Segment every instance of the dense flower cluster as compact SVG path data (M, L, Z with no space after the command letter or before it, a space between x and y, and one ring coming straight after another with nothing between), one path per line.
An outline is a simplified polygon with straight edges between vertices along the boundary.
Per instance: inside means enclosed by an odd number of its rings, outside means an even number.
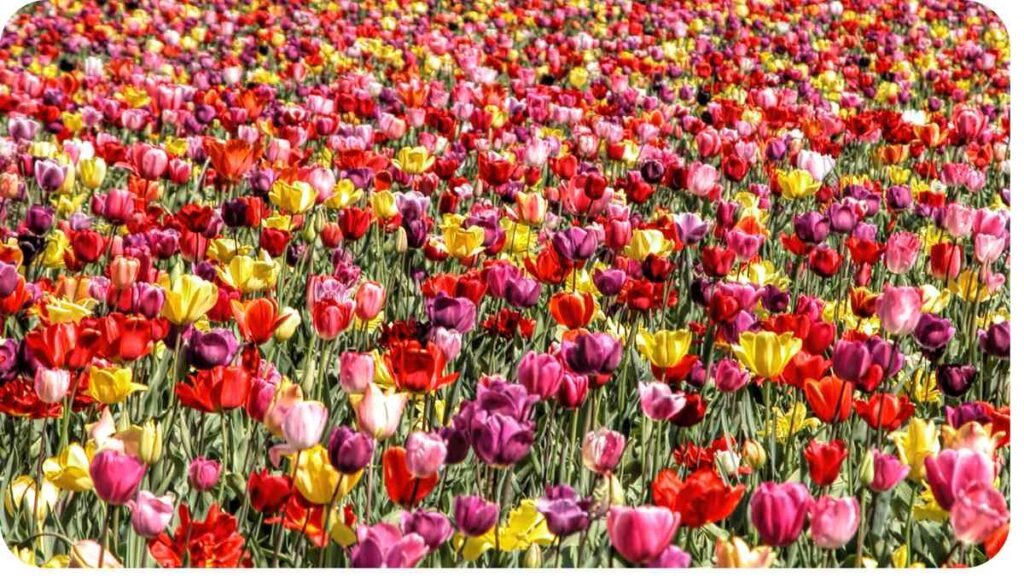
M26 6L6 27L0 46L0 407L4 539L25 563L49 566L276 567L629 566L974 566L997 554L1009 530L1009 43L995 14L964 0L449 1L445 0L55 0Z

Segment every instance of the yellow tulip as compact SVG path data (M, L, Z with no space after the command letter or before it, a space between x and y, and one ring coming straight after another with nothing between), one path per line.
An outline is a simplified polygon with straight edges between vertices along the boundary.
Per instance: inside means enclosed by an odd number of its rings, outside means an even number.
M800 169L796 169L778 174L778 182L784 197L788 199L801 199L815 194L821 188L821 183L816 181L810 172Z
M467 229L455 225L453 226L446 226L442 228L444 242L449 254L454 257L459 259L463 259L471 257L483 251L483 243L485 239L485 232L483 228L478 226L471 226Z
M907 478L916 481L921 481L925 475L925 459L939 452L939 433L934 423L917 417L911 419L906 429L894 432L889 436L895 443L901 461L911 468Z
M356 188L352 180L346 178L337 183L332 191L332 195L325 200L323 204L329 208L336 209L348 208L353 205L361 199L363 195L363 191Z
M1006 433L1002 432L992 434L992 425L983 425L976 421L972 421L965 424L958 429L948 425L941 425L942 445L944 449L966 449L981 453L994 458L998 443Z
M162 454L163 433L161 423L151 420L141 426L133 425L114 434L115 438L123 443L125 453L135 456L148 464L152 464L158 461Z
M421 145L416 147L406 147L398 151L393 162L394 166L409 174L420 174L426 171L433 166L435 160L427 149Z
M107 166L102 157L92 157L94 158L83 159L78 162L78 172L83 186L91 190L96 190L102 185L106 175L107 170Z
M721 568L766 568L771 567L775 559L775 554L771 546L759 546L751 549L742 538L734 536L728 539L719 539L715 545L716 567Z
M27 475L22 475L10 483L4 499L5 508L9 517L14 516L18 510L26 510L30 514L35 511L36 525L42 524L51 509L56 503L59 495L57 487L47 480L43 480L41 492L37 489L37 484L35 479ZM37 506L36 501L37 495L41 498Z
M258 260L249 256L237 255L232 258L227 266L217 269L217 275L223 282L245 294L262 291L276 284L278 269L278 264L272 260Z
M793 357L801 350L802 341L788 332L781 335L767 331L745 332L740 335L740 341L738 345L733 345L733 351L737 357L747 369L758 376L769 379L775 379L780 375Z
M132 371L130 367L116 368L99 368L93 365L90 369L90 379L88 392L94 399L102 404L110 405L117 404L123 401L131 394L138 391L146 390L146 386L132 382Z
M641 328L637 336L637 348L642 355L650 361L652 365L661 368L668 368L678 365L687 353L691 344L692 334L687 330L660 330L652 334Z
M290 183L279 179L272 185L269 195L270 201L282 211L288 214L302 214L312 209L316 202L317 192L310 184L300 181Z
M642 261L652 254L663 256L672 251L673 243L665 238L664 234L659 230L653 229L646 229L644 230L635 230L628 245L624 248L624 254L631 259L638 261Z
M455 537L455 546L458 550L461 546L463 558L469 561L475 561L486 551L494 548L496 541L500 538L500 546L502 551L526 551L532 544L549 545L554 542L555 536L548 530L545 518L537 509L535 500L523 499L519 506L510 512L508 518L501 526L496 539L495 528L480 536L470 538L463 543L464 538L460 535Z
M779 442L787 442L791 436L797 434L805 429L815 430L821 425L821 421L815 417L807 417L807 409L804 403L796 402L788 412L783 412L777 405L773 409L772 431ZM768 422L765 429L761 431L761 436L768 436Z
M170 289L166 291L162 315L175 325L182 325L194 323L216 305L218 294L217 285L192 275L183 275L176 279Z
M324 446L319 444L292 457L293 470L298 459L298 467L294 477L295 486L303 497L310 503L320 505L332 503L332 495L335 502L349 493L358 483L363 474L363 469L351 475L343 475L330 464L328 452Z
M391 218L398 214L398 209L394 194L389 191L385 190L372 193L369 200L374 214L377 218L386 220Z
M59 489L74 492L79 492L91 490L93 485L89 471L90 459L85 449L78 443L71 443L59 455L45 459L43 465L43 473L47 481L51 482Z
M301 323L301 316L295 308L288 307L284 307L280 313L285 319L275 330L274 335L274 339L279 342L287 341L293 336L296 330Z
M48 235L42 257L42 264L49 268L59 269L65 266L64 256L70 249L70 242L66 235L60 230L55 230Z

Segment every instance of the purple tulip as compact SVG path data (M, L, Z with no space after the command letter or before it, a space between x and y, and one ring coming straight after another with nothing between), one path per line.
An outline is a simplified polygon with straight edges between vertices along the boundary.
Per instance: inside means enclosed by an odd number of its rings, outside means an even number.
M801 241L808 244L820 244L828 235L829 229L829 225L824 215L818 212L811 211L794 217L794 232Z
M546 519L548 530L553 534L561 538L580 532L586 529L590 522L589 511L590 504L589 499L581 499L569 485L561 485L545 488L545 495L537 502L537 509Z
M623 270L613 268L596 271L593 276L593 281L595 286L602 295L607 296L613 296L618 294L621 290L627 277L626 273Z
M545 399L555 396L558 392L560 383L564 370L557 357L546 353L538 353L531 350L526 353L519 362L517 373L517 379L531 394L535 394Z
M207 370L219 366L226 366L231 363L238 349L238 343L233 333L227 329L215 328L206 333L195 329L190 331L186 346L186 360L193 366L201 370Z
M520 460L528 454L534 441L534 427L533 422L522 422L504 414L498 414L478 413L478 418L473 423L471 430L471 438L474 452L478 457L489 465L500 468L514 464Z
M1000 358L1008 358L1010 350L1010 329L1009 322L1003 322L993 324L986 330L978 330L978 342L981 349L985 354Z
M623 348L621 342L611 334L597 332L579 336L574 340L562 343L561 353L571 369L580 374L609 374L615 371L622 359Z
M442 294L432 299L427 306L428 317L433 325L456 330L461 333L466 333L475 328L477 309L473 301L462 297L452 298Z
M528 277L520 277L510 281L505 285L503 296L510 306L517 308L530 308L537 304L540 296L541 287L539 282Z
M843 380L858 383L864 376L872 364L870 352L868 346L863 342L847 340L839 340L834 346L832 367L836 376Z
M353 474L366 467L373 456L375 448L375 441L371 436L362 432L354 431L347 426L340 426L333 429L330 435L327 447L328 454L331 465L342 474Z
M918 344L926 350L931 351L939 350L945 347L953 337L955 333L955 328L950 320L930 313L925 313L921 317L914 331L914 337Z
M802 483L790 482L779 484L772 482L765 482L758 486L750 501L751 520L762 539L767 545L783 547L790 545L798 539L803 531L808 512L813 500L806 486Z
M476 537L487 533L496 524L498 516L498 506L476 495L460 495L455 497L454 506L454 519L457 530L466 537Z
M451 537L453 530L450 522L446 516L440 513L422 510L417 510L411 513L404 510L401 515L400 526L403 535L416 534L420 536L428 548L432 551L438 548Z
M939 386L946 395L953 397L960 397L967 393L973 384L978 371L973 365L940 365L937 370L936 378Z
M554 250L561 258L567 261L586 261L595 253L599 245L599 239L596 231L590 228L573 227L566 230L559 231L552 236L551 243Z
M67 173L67 168L49 160L37 160L34 166L34 175L37 183L40 188L47 192L53 192L62 186L65 180Z

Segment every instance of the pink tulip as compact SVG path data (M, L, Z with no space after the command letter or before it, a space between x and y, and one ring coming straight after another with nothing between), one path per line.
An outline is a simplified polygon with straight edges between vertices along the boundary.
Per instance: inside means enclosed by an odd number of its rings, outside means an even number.
M321 439L328 415L327 409L322 403L314 401L303 401L295 404L288 411L282 423L282 435L289 446L296 451L301 451L316 445Z
M216 486L221 476L221 465L218 461L201 457L196 457L190 464L188 470L188 479L189 485L199 492L205 492L210 490Z
M392 436L397 429L407 400L407 394L384 394L375 384L371 383L367 387L366 392L354 406L357 424L361 431L371 435L378 440Z
M877 300L876 312L883 328L891 335L900 336L909 334L913 331L921 317L922 299L919 289L911 287L901 287L887 286Z
M952 203L946 207L942 223L943 227L955 238L960 238L970 233L973 225L974 217L974 209L958 203Z
M680 524L680 517L678 513L663 507L651 506L644 506L633 508L612 505L607 516L607 530L612 546L628 561L634 564L644 565L656 560L671 543Z
M803 531L805 519L813 501L806 486L802 483L790 482L779 484L772 482L765 482L756 489L750 501L751 520L764 542L772 546L788 546L797 540Z
M365 393L367 386L372 382L375 371L373 355L347 351L341 353L339 360L339 384L346 393L353 394L361 394Z
M991 458L983 453L965 449L944 449L936 456L928 456L925 461L926 477L937 504L946 510L950 510L958 498L960 494L976 484L991 485L994 480L994 464Z
M356 290L354 298L356 303L355 308L355 314L361 320L366 322L376 317L381 311L385 302L385 291L382 285L376 282L368 281L361 284Z
M50 404L60 402L66 395L70 385L70 375L68 371L61 369L49 369L41 367L36 370L34 381L34 388L36 393L43 402Z
M999 237L987 234L977 234L974 239L974 254L976 259L983 264L990 264L996 261L1006 248L1009 239L1005 236Z
M666 384L658 382L652 382L646 383L640 382L639 389L641 408L645 415L653 420L662 421L670 419L680 412L686 405L686 398L684 394L675 392Z
M141 490L133 501L129 501L127 505L131 513L131 524L136 533L145 538L152 538L163 532L173 516L174 506L174 496L169 494L161 497L157 497L149 491Z
M446 443L437 433L427 433L416 431L409 436L406 442L406 464L411 474L418 478L427 478L436 473L444 463L447 454Z
M878 492L885 492L892 489L909 474L910 467L902 463L896 456L883 453L873 448L872 452L874 460L873 465L874 475L870 485L871 490Z
M810 508L810 536L816 546L827 549L837 549L843 546L852 539L858 529L860 521L860 509L856 498L850 497L838 498L826 495L818 499Z
M916 234L906 231L898 231L891 236L886 244L886 250L884 256L884 263L887 270L893 274L903 274L912 268L917 258L922 243Z
M610 474L618 464L622 456L626 442L625 437L618 432L605 428L589 432L585 437L582 446L583 465L588 469L597 474Z
M531 350L526 353L519 362L517 373L518 382L524 386L532 394L536 394L545 399L555 396L558 392L564 369L556 356L545 353L538 353Z
M146 471L146 465L135 457L113 449L104 449L97 453L93 458L90 464L90 474L97 496L106 503L113 505L121 505L127 503L135 494Z
M950 520L954 535L960 541L969 546L983 542L997 530L1009 521L1010 517L1005 499L1001 492L990 484L975 484L969 489L961 493L950 511Z

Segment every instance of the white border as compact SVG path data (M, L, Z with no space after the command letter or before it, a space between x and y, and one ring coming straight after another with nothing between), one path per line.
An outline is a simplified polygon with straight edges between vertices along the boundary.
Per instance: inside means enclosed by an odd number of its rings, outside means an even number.
M1024 161L1024 96L1020 96L1024 87L1024 51L1020 51L1024 38L1024 0L969 0L990 8L1001 18L1009 33L1011 48L1010 66L1011 72L1011 123L1019 124L1011 129L1011 162L1018 164ZM1006 544L997 556L971 571L1003 574L1019 571L1024 555L1024 490L1024 474L1019 463L1015 466L1011 457L1011 529ZM1024 255L1024 216L1012 216L1014 203L1024 214L1024 169L1020 169L1016 175L1011 174L1011 253ZM1012 356L1011 361L1011 383L1013 387L1024 360L1024 321L1016 320L1011 323ZM1024 391L1011 398L1011 435L1017 439L1011 446L1012 453L1020 457L1024 440L1021 421L1024 417ZM0 570L4 574L38 573L40 569L27 566L18 560L4 543L0 543ZM781 574L848 573L850 569L828 568L813 568L793 569L768 569L746 570L747 573ZM1012 292L1011 305L1011 319L1024 318L1024 305L1018 304L1024 297L1024 281L1010 282ZM32 2L21 0L0 0L0 27L4 26L12 15ZM246 574L279 572L271 568L221 569L218 574ZM505 568L484 569L460 568L447 568L446 572L471 574L486 570L512 573L521 569ZM633 570L628 568L607 569L573 569L573 571L609 573ZM286 569L289 574L322 574L326 572L310 569ZM208 572L195 568L176 569L173 574L203 574ZM123 573L151 573L157 569L130 568ZM537 569L536 573L557 573L558 568ZM387 569L386 572L402 573L407 570Z

